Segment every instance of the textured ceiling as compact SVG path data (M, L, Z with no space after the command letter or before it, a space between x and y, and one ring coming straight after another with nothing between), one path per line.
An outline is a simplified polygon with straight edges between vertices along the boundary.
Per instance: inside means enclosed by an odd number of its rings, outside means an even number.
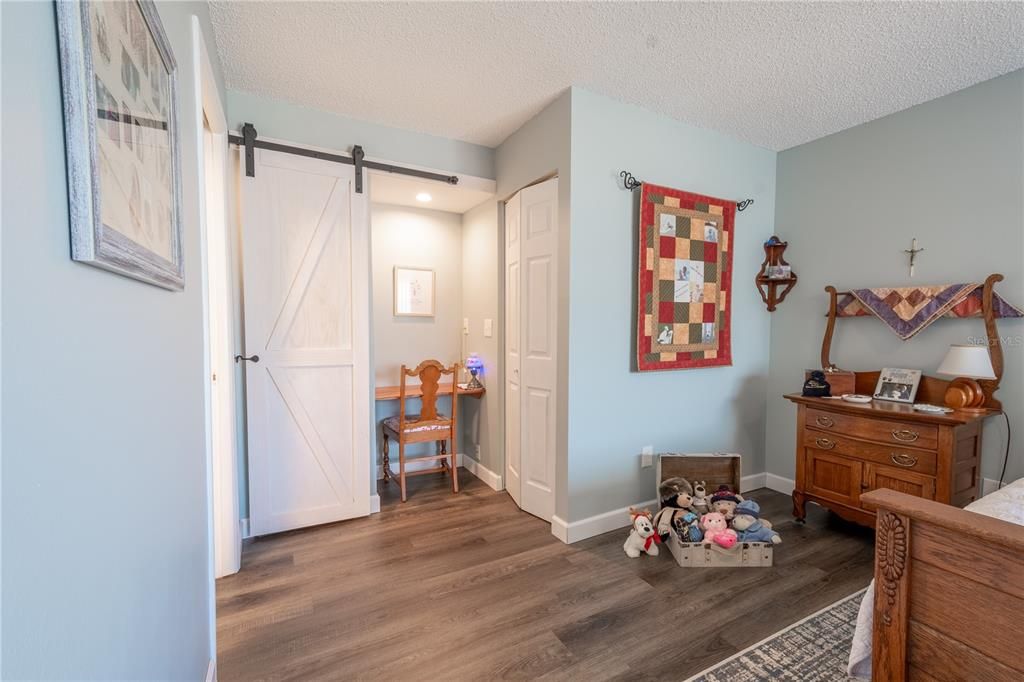
M1024 67L1024 2L860 3L511 3L336 3L212 1L211 13L228 87L378 123L495 147L571 84L772 149L786 149Z

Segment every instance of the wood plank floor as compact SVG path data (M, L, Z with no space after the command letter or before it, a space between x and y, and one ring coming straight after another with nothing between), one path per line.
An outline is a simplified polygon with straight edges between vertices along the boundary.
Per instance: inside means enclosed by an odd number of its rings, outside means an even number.
M358 680L612 679L649 680L685 678L868 584L871 576L873 533L844 523L811 504L806 525L792 523L789 497L765 489L752 494L784 537L771 569L680 569L666 550L658 557L627 558L622 550L624 529L568 546L553 538L547 524L517 509L505 493L495 493L466 471L459 470L463 493L453 497L442 477L426 476L411 479L409 503L398 503L397 486L381 487L382 512L371 517L247 541L240 573L218 580L218 677L222 682L262 680Z

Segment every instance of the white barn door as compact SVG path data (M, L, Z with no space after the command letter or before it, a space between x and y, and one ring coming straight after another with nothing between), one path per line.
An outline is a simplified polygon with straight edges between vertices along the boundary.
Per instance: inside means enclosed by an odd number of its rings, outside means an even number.
M255 177L241 177L243 235L246 354L260 358L246 361L251 533L258 535L367 515L370 511L369 271L367 195L354 193L354 167L267 150L256 150Z
M557 212L558 179L554 178L522 190L506 204L506 377L506 473L511 493L523 510L550 522L555 512L557 336Z

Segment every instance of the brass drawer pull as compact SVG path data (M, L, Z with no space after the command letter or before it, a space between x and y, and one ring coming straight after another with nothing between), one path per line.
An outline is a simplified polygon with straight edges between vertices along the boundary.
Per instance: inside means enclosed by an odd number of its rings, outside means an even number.
M834 425L834 421L830 417L822 415L817 416L815 421L817 425L824 427L830 427Z
M826 438L816 438L815 442L818 447L825 450L830 450L836 447L836 442Z
M918 458L913 456L902 453L895 453L891 453L891 459L894 464L903 467L914 467L918 462Z
M896 430L892 431L892 437L896 440L904 442L913 442L919 439L919 435L917 432L906 429Z

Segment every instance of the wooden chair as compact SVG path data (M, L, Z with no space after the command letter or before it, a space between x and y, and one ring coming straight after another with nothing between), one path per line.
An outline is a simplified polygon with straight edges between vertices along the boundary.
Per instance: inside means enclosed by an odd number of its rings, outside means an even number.
M456 456L457 400L457 379L459 367L457 362L447 369L438 360L426 360L410 371L404 364L401 368L400 384L399 415L383 420L383 475L386 483L397 477L400 486L402 503L407 500L406 476L436 473L451 473L453 492L459 492ZM406 473L405 445L409 443L440 441L440 453L434 456L416 457L416 461L440 461L437 467L410 473ZM453 388L450 418L437 412L436 407L439 380L444 375L452 375ZM406 377L419 377L422 391L420 413L416 415L406 415ZM397 475L390 470L389 447L389 438L395 438L399 447L399 471Z

